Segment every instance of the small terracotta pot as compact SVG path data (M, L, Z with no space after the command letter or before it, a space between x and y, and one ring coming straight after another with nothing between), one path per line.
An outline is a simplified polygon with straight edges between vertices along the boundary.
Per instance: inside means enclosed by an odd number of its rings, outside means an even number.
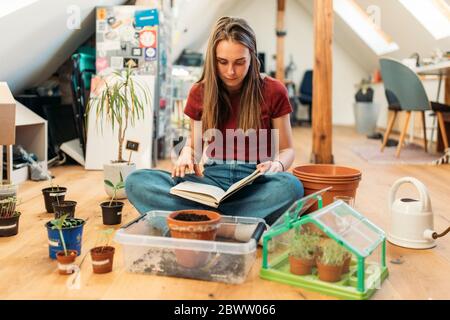
M114 254L115 252L115 248L110 246L102 246L100 247L96 247L91 249L90 251L93 269L93 273L102 274L107 273L112 271Z
M74 263L77 256L77 251L75 250L67 250L68 253L67 257L64 252L65 251L59 251L56 253L56 257L58 262L58 266L59 274L64 275L72 274L74 272L73 263Z
M167 221L170 231L171 237L176 238L202 240L215 240L218 227L221 217L219 213L213 211L203 210L182 210L173 212L168 216ZM176 249L175 252L178 264L187 268L196 268L205 265L209 258L209 252L205 252L181 249ZM175 219L176 215L183 214L190 214L205 215L211 220L205 221L183 221Z
M348 254L345 259L343 265L342 270L342 274L345 274L349 272L350 270L350 264L352 256L351 254Z
M318 259L317 264L318 276L320 280L328 282L336 282L341 280L342 268L342 264L340 265L335 266L331 265L325 265L320 262Z
M75 216L75 208L78 202L74 201L64 200L66 201L54 202L52 203L54 214L55 212L55 219L57 219L66 214L68 215L67 218L74 218Z
M314 257L313 259L306 259L298 258L293 256L289 256L290 267L290 271L292 274L301 275L308 275L312 273L312 268L314 267L315 263Z
M67 190L67 188L63 187L50 187L42 189L45 205L46 211L49 213L54 213L54 210L52 204L54 202L60 201L58 202L64 201Z
M213 211L203 210L182 210L173 212L168 216L167 221L169 227L171 232L171 236L175 238L193 239L202 240L215 240L216 234L221 217L219 213ZM179 214L184 214L182 213L189 214L205 215L211 220L205 221L181 221L174 218Z

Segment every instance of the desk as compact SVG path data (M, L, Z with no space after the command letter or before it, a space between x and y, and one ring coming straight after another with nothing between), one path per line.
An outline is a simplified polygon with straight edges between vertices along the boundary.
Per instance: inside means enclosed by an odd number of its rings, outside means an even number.
M445 98L444 103L450 106L450 59L448 59L443 61L436 64L429 65L418 67L413 69L417 74L422 75L435 75L439 76L438 96L436 101L438 102L440 93L440 85L443 77L445 77ZM450 143L450 114L444 114L445 129ZM442 152L444 148L443 141L442 137L438 129L437 147L437 151ZM431 141L433 137L429 140Z

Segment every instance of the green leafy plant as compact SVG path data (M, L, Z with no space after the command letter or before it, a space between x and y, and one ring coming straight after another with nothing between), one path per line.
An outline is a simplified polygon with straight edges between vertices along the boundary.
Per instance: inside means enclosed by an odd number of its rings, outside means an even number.
M102 122L105 118L111 125L113 133L117 126L118 132L118 143L119 141L117 162L125 162L123 158L123 146L129 121L133 127L136 120L144 117L145 104L150 104L150 94L146 88L134 81L132 77L134 71L129 67L123 72L118 71L114 72L111 78L105 79L105 87L98 97L91 97L88 103L85 116L87 121L90 110L94 108L97 121ZM142 93L143 99L139 98L139 93Z
M65 225L67 225L66 219L68 216L68 214L65 214L59 218L51 221L52 225L52 230L53 230L57 229L59 233L65 256L68 256L68 254L64 238L62 231L65 227Z
M119 172L120 176L120 180L117 184L113 184L110 180L105 179L104 182L105 184L113 189L113 195L111 198L109 205L111 207L113 202L117 195L117 191L122 189L125 188L125 184L123 180L123 177L121 172Z
M335 266L343 263L346 256L346 249L331 239L326 240L321 242L319 246L320 250L319 260L322 264L327 265L331 265Z
M103 252L103 249L109 246L111 241L112 235L114 231L114 229L112 228L107 228L109 229L102 230L100 231L99 236L97 242L98 243L103 243L105 244L101 246L101 252ZM95 247L98 247L97 243L96 245Z
M307 232L305 233L296 233L291 240L290 245L290 250L289 254L294 257L302 259L309 260L313 259L318 248L319 243L321 239L319 235L312 233Z
M0 218L11 218L19 214L16 210L16 206L18 205L18 199L14 196L15 197L11 197L1 200L0 201Z

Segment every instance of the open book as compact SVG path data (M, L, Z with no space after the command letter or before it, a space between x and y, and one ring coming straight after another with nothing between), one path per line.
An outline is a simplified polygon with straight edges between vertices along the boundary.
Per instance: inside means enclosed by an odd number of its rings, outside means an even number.
M170 189L170 193L193 201L207 205L212 207L217 208L221 202L245 186L251 184L255 179L264 174L257 169L253 173L230 186L230 188L225 191L218 187L211 185L187 181L182 183L178 184Z

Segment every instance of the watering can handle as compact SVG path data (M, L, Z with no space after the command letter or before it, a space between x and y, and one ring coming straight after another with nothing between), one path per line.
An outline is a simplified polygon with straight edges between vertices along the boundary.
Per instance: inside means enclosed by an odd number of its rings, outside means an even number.
M420 201L422 205L421 211L426 212L431 210L430 205L430 200L428 194L427 188L426 187L422 182L415 178L411 177L405 177L396 181L392 187L389 194L389 209L391 209L392 205L393 204L395 200L396 194L400 186L405 183L410 183L414 185L417 189L419 191L420 197Z

